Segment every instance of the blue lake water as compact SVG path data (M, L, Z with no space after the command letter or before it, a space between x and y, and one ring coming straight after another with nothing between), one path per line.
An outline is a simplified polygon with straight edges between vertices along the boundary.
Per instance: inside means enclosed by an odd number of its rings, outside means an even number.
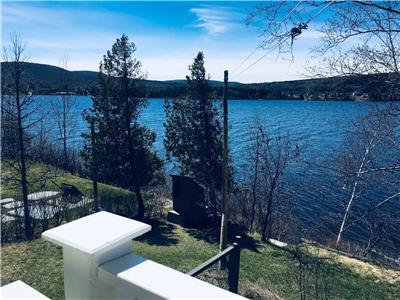
M249 138L247 130L252 119L257 116L265 120L267 127L272 134L277 132L288 133L296 140L301 140L302 146L302 156L305 162L291 169L288 173L287 177L293 187L292 204L297 226L292 227L294 231L308 232L311 238L323 234L327 238L333 238L338 231L340 218L337 216L343 212L343 191L335 181L334 174L328 168L335 168L337 153L340 150L344 131L348 123L366 112L374 104L354 102L298 101L286 100L229 100L229 120L230 124L229 135L231 152L238 179L240 175L240 167L247 158L246 148ZM165 116L163 108L164 99L150 99L147 107L142 111L141 122L157 133L157 137L154 146L155 150L163 157L165 153L163 145ZM74 143L79 148L82 144L80 137L81 132L87 130L87 126L81 117L81 111L91 106L91 97L77 97L77 104L76 115L78 120ZM392 229L388 241L384 243L385 250L395 253L400 245L400 225L396 224ZM366 229L361 226L354 226L344 235L356 241L361 241L365 239ZM375 190L370 193L369 202L379 201L382 191ZM400 206L397 201L392 203L390 208L395 212L395 217L400 218ZM52 96L39 96L44 103L50 103ZM167 164L167 172L173 172L174 168L171 164ZM357 204L353 210L357 211Z

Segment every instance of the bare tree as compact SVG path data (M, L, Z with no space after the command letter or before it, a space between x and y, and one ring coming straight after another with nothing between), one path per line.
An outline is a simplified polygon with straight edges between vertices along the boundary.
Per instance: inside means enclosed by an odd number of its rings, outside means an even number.
M287 199L284 193L284 174L289 166L295 162L299 157L299 148L290 139L288 134L282 135L278 133L273 136L269 134L266 129L265 122L257 118L250 124L249 135L251 138L249 145L250 160L245 164L246 173L250 174L247 179L251 195L250 220L249 227L253 228L256 215L257 216L260 229L263 240L267 240L271 237L274 224L276 223L283 205Z
M368 190L374 189L378 189L384 186L385 190L380 193L381 199L373 206L368 208L365 213L354 221L365 220L368 215L373 211L383 207L387 203L400 198L400 176L400 141L397 131L399 128L399 118L390 113L387 109L383 109L376 108L367 115L361 117L352 124L347 133L344 140L342 152L339 159L339 171L343 178L344 184L343 189L348 193L348 199L338 235L336 241L336 246L339 246L343 234L354 222L349 223L351 209L357 201L367 196ZM370 230L372 225L369 222Z
M362 256L365 256L372 252L377 245L387 236L390 231L390 226L394 224L394 220L390 219L387 214L383 213L379 214L380 211L377 212L379 213L374 215L369 214L365 214L365 222L367 226L368 230L368 240L362 252Z
M37 129L35 137L32 137L32 159L45 163L51 162L54 156L54 146L51 142L50 131L51 126L48 121L48 117L43 117L37 125Z
M74 133L75 133L77 121L75 107L76 109L76 97L72 95L68 85L67 79L63 75L61 81L61 90L60 95L53 100L51 104L53 114L57 127L59 140L61 140L62 144L63 161L62 165L64 169L68 170L70 166L69 161L68 152L70 145L69 145ZM60 67L66 69L68 65L68 59L69 58L65 57L61 60Z
M15 150L17 149L18 137L18 123L16 117L15 105L11 99L5 100L6 96L4 95L7 93L6 88L3 84L2 86L2 92L1 115L1 154L2 158L15 159L17 154Z
M331 264L331 259L324 257L320 254L320 248L309 245L300 245L291 250L290 251L297 266L297 270L294 270L293 274L298 287L300 299L330 299L333 284L332 276L335 271Z
M91 140L92 146L91 144L90 163L89 161L91 175L93 190L94 210L97 211L99 210L98 193L98 184L97 180L98 174L97 166L96 141L96 130L95 121L91 120L90 126L91 134Z
M34 232L34 223L31 217L31 208L28 197L28 192L32 186L40 186L45 183L48 179L54 177L50 170L45 168L38 174L29 179L29 165L31 161L37 157L38 143L42 146L47 143L46 130L43 122L45 118L46 114L33 96L30 88L24 77L24 70L29 57L26 54L26 45L18 33L12 33L11 38L10 45L3 49L2 80L2 116L7 121L1 124L5 124L7 129L7 139L12 142L7 147L7 151L5 157L9 159L3 161L10 171L8 175L4 177L5 181L15 187L22 194L23 212L25 235L26 239L32 239ZM39 124L39 129L35 127Z
M256 215L256 210L260 195L259 196L260 190L260 168L262 141L262 133L260 129L259 131L259 126L261 126L261 121L257 118L252 125L256 125L249 130L250 134L250 142L248 146L249 148L250 156L249 163L247 163L247 167L251 170L246 170L245 173L250 174L251 188L251 201L250 218L249 229L252 231Z
M22 193L24 208L24 216L25 236L29 239L33 237L32 227L29 209L28 196L27 161L27 138L28 134L27 130L40 120L31 120L38 108L32 108L33 99L29 94L29 87L25 85L23 80L24 64L28 60L25 50L26 46L19 34L15 33L11 35L11 43L9 47L4 49L4 59L5 63L2 71L4 88L3 90L11 95L6 95L2 94L2 101L7 108L6 112L11 120L15 120L16 124L17 134L16 150L18 154L18 164L12 164L18 171L20 177L18 179Z

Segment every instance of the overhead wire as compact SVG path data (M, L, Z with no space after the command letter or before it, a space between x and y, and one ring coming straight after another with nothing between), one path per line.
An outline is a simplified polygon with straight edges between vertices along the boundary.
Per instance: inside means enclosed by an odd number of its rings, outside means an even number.
M266 56L276 49L279 46L280 42L277 42L269 51L264 54L254 62L248 66L240 72L232 76L231 79L237 78L239 76L251 68L260 61ZM288 36L285 40L288 38L289 38Z
M234 69L233 74L234 75L230 78L232 79L236 78L251 68L264 58L266 56L276 49L282 42L284 42L290 37L290 32L288 32L289 34L283 41L278 41L269 51L264 54L254 62L248 66L240 72L236 74L234 74L234 72L248 60L256 51L260 46L253 50L239 66ZM310 17L307 21L302 24L307 25L308 25L309 22L320 14L332 4L336 1L332 0L325 6L314 15ZM285 18L286 19L295 8L293 8ZM299 1L299 3L294 7L296 7L303 1ZM283 21L282 19L281 24Z
M255 49L253 49L251 53L238 65L233 69L232 74L234 74L236 70L238 70L243 64L247 62L247 61L256 51L262 47L262 45L258 45ZM280 21L279 27L283 26L282 25L287 19L297 8L304 0L301 0L297 2L297 3L289 12L284 18L284 19ZM269 41L273 39L271 38L270 38ZM266 42L262 43L265 44Z

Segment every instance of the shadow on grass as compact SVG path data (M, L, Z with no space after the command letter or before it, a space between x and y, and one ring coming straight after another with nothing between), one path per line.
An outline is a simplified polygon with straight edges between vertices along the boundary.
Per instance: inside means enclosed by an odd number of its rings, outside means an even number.
M150 245L167 246L176 245L179 241L177 235L174 231L175 225L166 221L153 219L147 219L143 221L152 226L152 230L144 235L137 239ZM261 242L249 236L245 233L245 229L237 225L230 224L228 230L228 244L235 242L237 234L241 236L240 244L242 248L245 248L258 253L258 248L261 244ZM202 240L208 243L219 243L219 225L215 224L216 225L203 228L183 228L189 235L199 240Z
M236 241L235 236L241 236L240 243L241 247L250 250L254 252L259 253L258 247L261 245L261 242L251 237L246 234L246 230L245 228L235 224L229 224L228 229L228 243L230 244ZM220 233L220 229L219 224L214 224L216 225L200 229L196 228L187 228L185 229L187 233L197 239L205 241L209 243L219 243Z
M168 246L177 244L178 240L174 232L175 226L167 222L160 220L150 219L146 219L144 222L152 226L152 230L144 235L138 238L138 240L148 243L150 245Z

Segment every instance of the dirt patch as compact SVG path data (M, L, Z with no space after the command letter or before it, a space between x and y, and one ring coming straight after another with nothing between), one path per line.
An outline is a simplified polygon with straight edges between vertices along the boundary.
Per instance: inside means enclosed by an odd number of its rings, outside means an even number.
M240 285L239 294L250 299L259 300L282 300L282 298L265 288L258 285L254 283L248 282L246 282Z

